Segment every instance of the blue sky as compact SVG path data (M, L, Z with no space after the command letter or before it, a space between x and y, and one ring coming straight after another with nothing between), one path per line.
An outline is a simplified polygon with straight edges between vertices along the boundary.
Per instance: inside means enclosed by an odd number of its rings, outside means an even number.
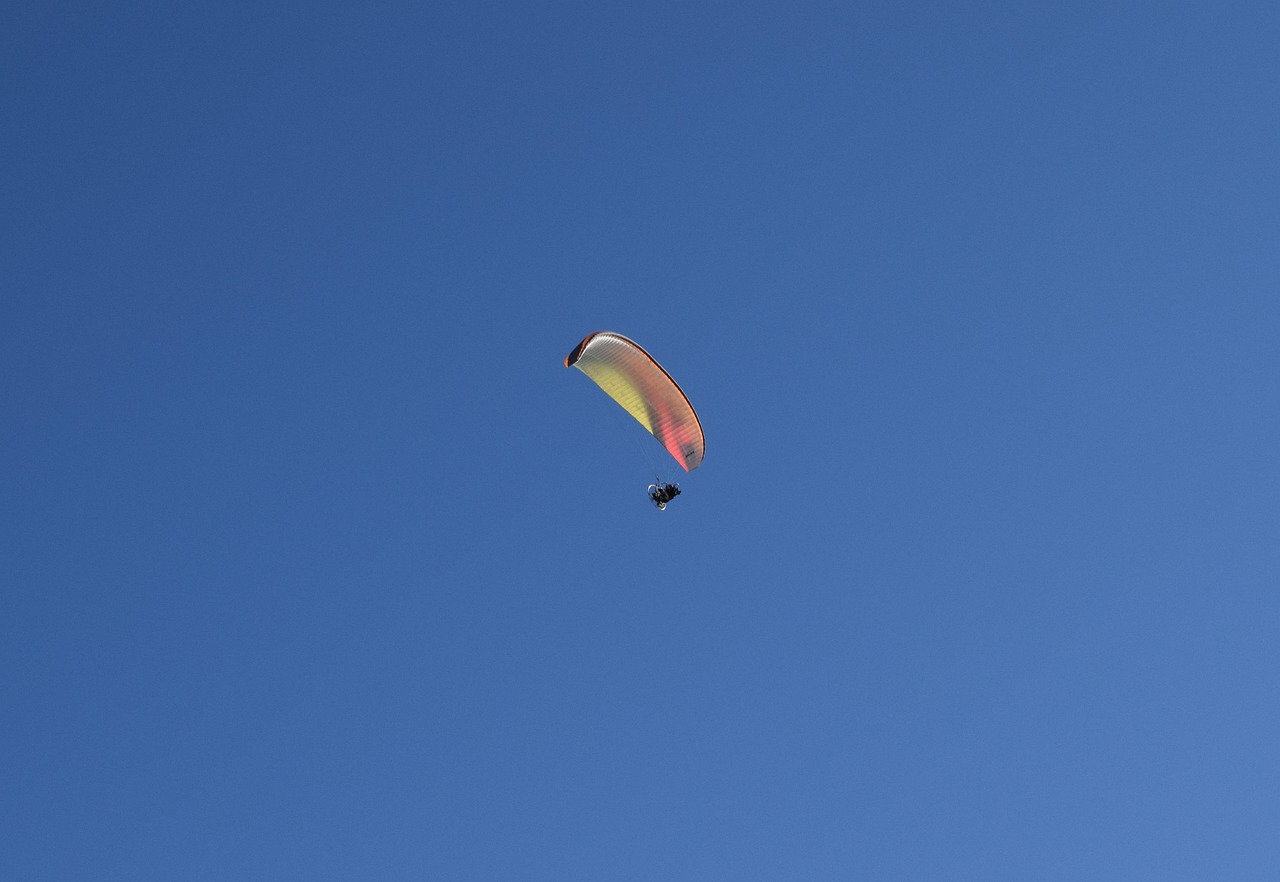
M613 3L229 4L26 4L5 11L0 29L0 404L0 877L20 879L1275 879L1280 871L1280 417L1279 14L1271 4ZM585 333L603 328L636 338L678 379L702 415L708 457L665 513L643 498L658 447L562 358Z

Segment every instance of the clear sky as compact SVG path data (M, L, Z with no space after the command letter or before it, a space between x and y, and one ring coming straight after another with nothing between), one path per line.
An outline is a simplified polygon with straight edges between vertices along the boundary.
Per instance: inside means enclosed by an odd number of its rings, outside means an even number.
M1280 877L1280 15L1274 2L464 3L16 3L0 19L0 879L174 879L1273 880ZM678 379L702 416L708 455L662 514L643 495L663 451L563 357L586 333L604 328L636 338Z

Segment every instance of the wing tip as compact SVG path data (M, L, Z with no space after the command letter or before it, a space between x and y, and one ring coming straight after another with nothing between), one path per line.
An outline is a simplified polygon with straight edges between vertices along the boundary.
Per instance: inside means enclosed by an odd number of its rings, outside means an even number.
M565 358L564 363L566 368L574 366L591 340L600 334L605 332L598 331L589 334L583 338Z

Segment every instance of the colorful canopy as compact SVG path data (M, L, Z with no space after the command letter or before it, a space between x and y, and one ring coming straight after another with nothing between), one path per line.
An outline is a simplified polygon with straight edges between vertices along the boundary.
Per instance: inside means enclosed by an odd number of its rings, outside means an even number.
M565 359L565 367L578 367L654 436L687 472L701 465L705 450L705 440L699 420L687 398L677 384L643 348L623 335L612 332L598 332L586 336Z

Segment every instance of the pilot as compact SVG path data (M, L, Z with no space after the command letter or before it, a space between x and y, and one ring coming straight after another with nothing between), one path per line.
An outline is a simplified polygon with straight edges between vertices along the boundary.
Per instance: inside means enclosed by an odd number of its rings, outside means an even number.
M661 509L665 508L666 503L667 503L681 492L677 485L660 483L654 486L651 497L657 506Z

